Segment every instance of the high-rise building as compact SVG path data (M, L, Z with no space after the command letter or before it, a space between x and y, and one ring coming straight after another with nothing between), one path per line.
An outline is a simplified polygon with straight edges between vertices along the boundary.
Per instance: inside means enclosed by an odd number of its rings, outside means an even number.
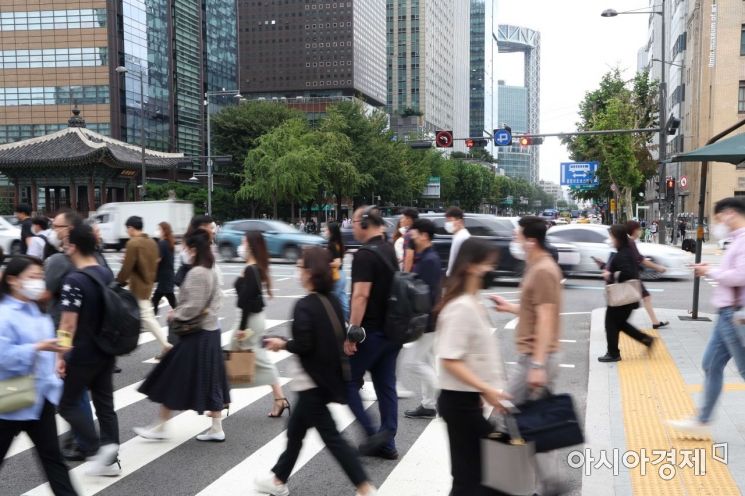
M240 43L240 91L255 98L314 100L327 98L356 96L374 105L383 106L386 98L385 75L385 0L323 1L263 2L238 0Z
M495 0L471 0L470 22L471 26L470 37L470 90L469 133L471 137L479 137L484 136L484 131L491 133L497 126L497 113L496 87L494 57L496 50L495 32L497 27L495 16Z
M497 45L500 53L522 53L524 58L524 77L522 86L506 86L501 81L498 87L498 121L500 125L508 125L514 134L534 134L540 131L540 33L527 28L508 25L499 25L497 35ZM498 148L497 160L507 176L521 178L536 184L539 176L539 146L522 147L515 144L511 146Z
M457 140L455 149L464 149L464 139L469 132L469 87L470 81L468 76L470 36L470 2L453 2L449 0L387 0L388 93L387 106L392 115L394 130L397 116L416 118L418 133L426 133L442 129L452 129Z
M204 156L204 92L224 86L237 87L237 41L235 0L126 0L81 2L69 0L43 4L37 1L0 0L0 143L43 135L66 127L71 108L77 104L90 129L129 143L140 144L143 118L146 147L156 150L182 152L191 157ZM127 67L124 76L114 70L119 66Z

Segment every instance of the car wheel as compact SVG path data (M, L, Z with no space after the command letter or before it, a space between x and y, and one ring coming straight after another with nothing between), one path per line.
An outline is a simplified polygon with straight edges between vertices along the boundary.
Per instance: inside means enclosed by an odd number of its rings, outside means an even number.
M282 257L288 261L292 263L296 263L299 258L300 258L301 252L299 248L295 246L287 246L283 251Z
M219 251L221 258L225 261L230 261L237 256L236 251L232 245L228 244L224 244L220 247Z
M21 248L20 241L17 240L12 242L10 249L10 254L13 255L19 255L21 252Z

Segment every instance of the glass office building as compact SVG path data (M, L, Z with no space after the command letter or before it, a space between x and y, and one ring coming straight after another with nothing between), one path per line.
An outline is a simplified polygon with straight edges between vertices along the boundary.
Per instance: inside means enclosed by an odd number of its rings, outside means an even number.
M77 105L90 129L139 146L142 139L141 128L145 128L144 139L147 148L165 151L179 151L194 157L205 155L204 93L211 90L238 87L236 0L94 0L84 4L70 0L55 2L53 10L39 10L39 1L14 1L7 11L0 12L0 143L44 135L66 127L71 107ZM128 71L123 75L113 71L116 66L125 66Z
M528 89L521 86L508 86L500 83L498 93L498 122L510 123L514 135L529 132L528 95ZM532 181L531 164L531 149L515 145L507 147L499 147L498 160L500 168L504 169L506 177L521 178L528 181Z

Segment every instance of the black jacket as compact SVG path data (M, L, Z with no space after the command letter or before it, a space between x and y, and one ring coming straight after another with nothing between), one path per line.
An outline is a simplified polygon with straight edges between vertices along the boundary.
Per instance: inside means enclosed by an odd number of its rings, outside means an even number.
M237 295L237 305L242 311L240 325L239 329L245 329L250 314L260 313L265 306L263 298L261 281L257 265L247 265L242 276L236 279L234 285Z
M613 282L622 282L633 279L639 279L639 268L637 256L634 249L629 246L619 248L618 253L612 254L605 268L610 272L612 277L615 277L616 272L619 272L618 278L614 281L606 281L607 285Z
M342 310L336 298L331 295L325 296L332 308L339 325L339 332L335 331L333 324L318 294L310 294L299 300L294 309L292 329L292 339L287 342L286 350L299 356L302 367L315 383L326 401L346 404L346 382L348 378L349 364L343 349L345 336L343 327L344 321Z

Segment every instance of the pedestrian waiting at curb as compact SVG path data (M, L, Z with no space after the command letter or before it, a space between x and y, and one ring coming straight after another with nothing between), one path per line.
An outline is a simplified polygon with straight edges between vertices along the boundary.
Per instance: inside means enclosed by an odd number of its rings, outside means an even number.
M317 246L305 250L298 266L301 284L308 294L298 301L293 312L292 339L269 337L264 339L266 348L273 351L286 350L295 354L295 372L291 386L297 393L297 399L287 427L287 446L268 476L257 479L256 486L259 491L278 496L286 496L290 494L286 484L298 459L306 433L310 428L315 428L328 449L357 489L357 496L373 496L376 492L362 466L357 453L338 431L328 406L330 402L346 404L346 382L350 376L349 362L344 352L344 319L341 307L333 296L333 280L329 264L331 260L328 252Z
M624 332L630 337L644 345L649 349L653 346L655 338L640 331L628 321L633 310L639 308L639 303L635 302L620 306L607 306L605 320L605 326L607 342L607 353L603 356L597 358L599 362L616 362L622 360L618 344L620 332ZM639 267L636 253L630 246L632 242L624 225L613 225L610 229L610 238L617 252L612 254L605 266L603 273L603 278L607 284L622 283L626 281L639 279Z
M730 197L717 202L714 208L716 224L712 228L712 234L718 239L730 239L731 243L725 252L719 267L712 267L706 263L701 263L694 266L695 276L711 278L717 283L713 291L711 302L718 310L718 318L703 355L702 365L705 374L703 402L695 418L668 421L672 427L681 432L698 436L707 435L713 412L723 387L724 369L729 361L734 358L737 369L741 377L745 378L745 346L742 339L745 334L745 244L745 202L742 198Z

